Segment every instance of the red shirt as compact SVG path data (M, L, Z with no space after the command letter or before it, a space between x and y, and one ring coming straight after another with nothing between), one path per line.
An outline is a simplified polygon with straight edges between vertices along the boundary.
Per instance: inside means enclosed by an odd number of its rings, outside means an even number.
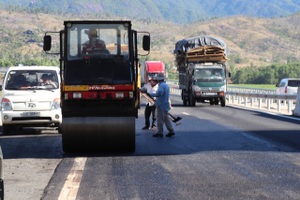
M97 39L94 43L90 41L87 42L83 44L82 54L87 54L100 53L104 50L106 49L106 45L104 41L103 40Z

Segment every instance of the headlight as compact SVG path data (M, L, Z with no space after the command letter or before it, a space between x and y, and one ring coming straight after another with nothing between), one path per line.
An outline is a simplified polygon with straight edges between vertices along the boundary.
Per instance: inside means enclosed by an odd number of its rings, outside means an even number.
M226 85L224 85L220 87L219 91L223 91L226 92Z
M51 111L52 110L60 109L60 99L59 98L55 98L52 103L51 107Z
M3 111L7 111L12 110L12 106L10 100L6 98L3 98L1 103L1 107Z
M194 85L193 88L194 91L196 92L200 92L201 90L202 89L198 86Z

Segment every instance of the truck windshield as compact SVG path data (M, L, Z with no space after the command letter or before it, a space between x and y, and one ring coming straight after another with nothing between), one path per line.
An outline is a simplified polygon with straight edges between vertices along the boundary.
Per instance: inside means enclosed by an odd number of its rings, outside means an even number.
M126 23L104 24L73 24L67 25L67 38L66 36L67 44L66 48L67 56L67 60L64 64L63 74L65 84L77 85L80 84L123 84L132 83L133 79L133 70L130 59L130 48L133 48L129 45L130 24Z
M223 69L217 68L202 68L200 69L195 69L194 76L196 78L199 80L215 81L218 82L223 81L224 77L225 79L224 71Z
M128 56L129 49L128 42L128 37L129 27L126 23L124 24L72 24L72 26L67 29L67 50L68 60L77 60L82 58L86 56L100 56L115 55Z
M57 89L59 88L58 79L56 71L52 70L12 70L8 72L8 76L6 80L5 87L6 90L27 90L36 89L40 90L51 89Z

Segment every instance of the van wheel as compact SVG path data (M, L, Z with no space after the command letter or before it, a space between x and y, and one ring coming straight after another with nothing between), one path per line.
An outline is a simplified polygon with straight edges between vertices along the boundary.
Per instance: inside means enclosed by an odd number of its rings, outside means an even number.
M11 125L3 125L2 128L2 134L5 135L10 135L12 132L13 126Z

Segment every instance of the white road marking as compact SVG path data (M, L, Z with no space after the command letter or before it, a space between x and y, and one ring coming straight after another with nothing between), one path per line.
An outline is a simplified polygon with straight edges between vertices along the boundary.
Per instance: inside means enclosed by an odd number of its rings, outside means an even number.
M186 115L190 115L190 114L186 112L182 112L182 114Z
M86 158L75 158L74 163L71 169L58 198L58 200L75 200L77 196L77 194L80 184L82 177L82 176L86 161Z

